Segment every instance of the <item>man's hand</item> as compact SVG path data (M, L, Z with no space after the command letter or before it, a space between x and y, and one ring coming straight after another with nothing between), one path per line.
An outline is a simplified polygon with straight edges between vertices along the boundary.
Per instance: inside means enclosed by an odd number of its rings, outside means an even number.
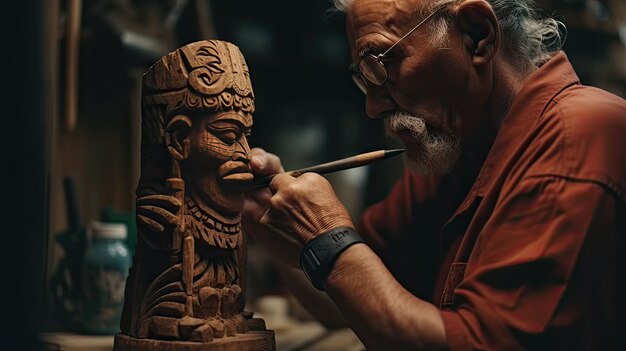
M323 233L334 228L345 226L354 227L347 210L339 200L329 182L321 176L311 173L304 174L296 178L288 174L281 174L284 170L278 157L259 148L253 148L251 152L251 170L258 176L277 174L273 179L269 188L263 188L246 193L243 215L243 228L252 238L260 240L270 251L274 255L289 265L299 267L299 256L300 250L305 243Z
M245 195L245 199L242 220L243 229L252 240L256 240L261 242L273 256L278 258L291 266L299 267L299 246L293 241L275 232L266 226L261 224L260 220L268 210L272 194L268 187L249 191ZM250 167L255 176L264 176L284 172L284 169L279 158L275 155L267 152L259 148L253 148L250 152Z
M295 240L300 247L321 234L335 228L344 226L355 227L346 209L337 197L330 183L323 177L314 173L306 173L298 177L294 177L289 174L280 174L274 177L270 184L271 196L269 209L261 219L260 222L288 237Z

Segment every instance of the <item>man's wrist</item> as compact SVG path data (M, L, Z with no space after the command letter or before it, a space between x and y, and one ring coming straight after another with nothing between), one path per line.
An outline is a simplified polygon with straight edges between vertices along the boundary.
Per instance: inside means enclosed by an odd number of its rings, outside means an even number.
M306 275L314 286L318 289L323 291L326 280L335 262L341 253L351 246L358 243L364 243L364 241L352 227L340 227L331 230L309 241L302 249L300 255L300 261L301 267Z

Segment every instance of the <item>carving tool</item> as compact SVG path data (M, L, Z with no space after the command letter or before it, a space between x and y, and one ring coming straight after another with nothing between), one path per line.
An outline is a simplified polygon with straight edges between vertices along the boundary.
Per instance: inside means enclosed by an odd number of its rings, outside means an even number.
M390 150L380 150L368 152L345 158L296 170L285 172L286 173L296 177L308 172L324 174L367 165L375 161L393 157L403 153L406 149L392 149ZM268 186L275 175L275 174L253 179L246 187L246 189L256 189Z

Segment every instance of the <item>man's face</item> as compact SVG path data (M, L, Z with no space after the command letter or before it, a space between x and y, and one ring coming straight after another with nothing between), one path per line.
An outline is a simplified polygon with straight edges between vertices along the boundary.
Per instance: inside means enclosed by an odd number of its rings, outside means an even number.
M241 211L243 204L243 193L240 186L252 179L253 175L249 168L249 154L250 150L247 139L252 125L252 115L247 113L228 111L215 114L200 113L192 118L193 123L190 135L190 149L188 173L186 176L196 189L195 194L201 198L207 205L225 214L236 214Z
M366 102L366 112L372 118L384 118L387 131L400 139L406 144L409 161L419 173L432 171L445 172L453 166L460 152L460 140L473 132L472 118L466 118L468 91L471 61L463 48L460 37L451 29L449 34L441 36L434 35L434 16L392 49L382 60L388 74L387 81L380 87L368 83ZM348 37L351 47L353 63L358 64L362 56L370 53L376 55L381 54L429 14L416 12L415 8L421 8L422 1L410 0L391 1L387 0L356 0L348 14Z

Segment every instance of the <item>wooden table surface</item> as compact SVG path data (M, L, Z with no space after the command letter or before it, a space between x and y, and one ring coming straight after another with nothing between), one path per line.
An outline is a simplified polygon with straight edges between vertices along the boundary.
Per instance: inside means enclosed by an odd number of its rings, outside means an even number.
M366 350L351 329L346 329L327 330L316 322L302 322L290 320L273 323L266 320L267 328L275 330L276 351L361 351ZM110 335L100 336L61 332L40 334L40 339L46 346L46 350L55 351L112 351L114 336Z

